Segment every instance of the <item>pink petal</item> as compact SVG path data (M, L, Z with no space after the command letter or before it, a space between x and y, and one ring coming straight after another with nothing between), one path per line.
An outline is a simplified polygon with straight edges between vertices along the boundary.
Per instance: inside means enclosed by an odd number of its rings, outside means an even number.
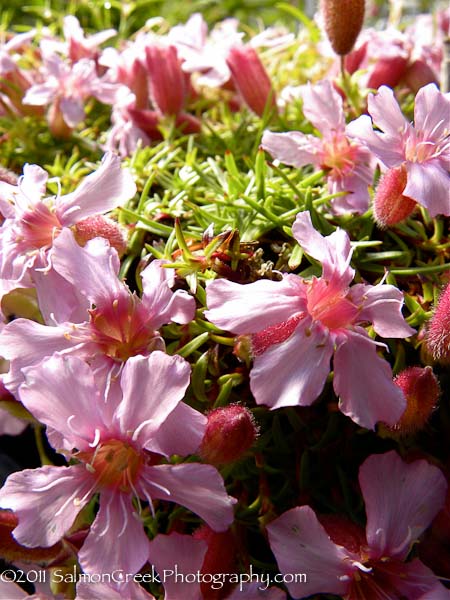
M414 334L416 331L407 324L401 312L404 300L402 292L391 285L382 285L370 286L363 284L355 284L350 290L349 299L357 305L361 305L362 309L358 316L358 322L362 322L367 321L373 324L374 329L378 335L388 338L403 338L408 337Z
M80 340L77 336L79 332L69 325L51 327L39 324L28 319L19 318L8 324L0 334L0 355L11 361L9 373L5 376L4 381L10 391L15 391L24 379L22 369L36 364L46 357L56 352L72 348L78 344Z
M3 435L15 436L20 434L24 431L28 424L28 422L18 418L9 413L6 409L0 408L0 436Z
M102 490L100 497L100 507L86 539L78 555L79 562L84 572L93 574L106 573L122 570L126 573L136 574L147 560L149 549L149 541L142 523L133 506L130 494L111 491Z
M371 119L368 115L363 115L358 118L347 125L346 130L346 134L366 145L371 152L389 168L397 166L403 163L404 159L403 147L397 136L379 133L374 131Z
M416 130L421 132L425 140L430 140L437 141L448 133L448 125L450 114L450 94L445 94L439 91L438 87L433 82L419 89L415 99L414 116L414 125Z
M58 81L49 79L46 83L34 85L27 90L22 100L23 104L38 106L45 106L50 103L57 93L58 89Z
M183 535L175 532L168 535L157 535L149 544L149 561L154 564L164 587L165 595L163 600L198 600L202 598L199 581L192 583L177 582L175 574L179 573L185 575L196 573L201 570L207 547L206 543L202 540L198 540L189 535Z
M266 151L274 158L285 164L299 168L308 164L319 165L320 161L322 147L322 143L318 138L295 131L284 133L273 133L269 131L265 131L262 138L261 147Z
M376 423L381 421L391 426L398 422L406 407L406 401L400 389L392 382L392 372L389 363L377 355L375 342L369 338L364 329L358 327L355 331L345 331L346 340L341 342L337 347L334 358L334 390L340 398L340 410L358 424L369 429L374 429Z
M9 581L5 578L8 576L8 570L5 570L2 574L2 579L0 579L0 597L9 600L26 600L29 598L29 594L21 587L17 584L12 581L13 580ZM14 577L13 573L9 572L12 578Z
M208 309L205 314L210 321L225 330L240 334L255 333L273 325L286 321L294 314L305 311L305 287L300 278L294 275L285 275L281 281L259 280L253 283L242 285L223 279L219 279L212 282L206 288Z
M378 94L369 94L368 99L368 112L372 117L374 124L386 133L400 140L400 134L407 128L408 123L401 110L395 97L392 89L386 86L381 86L378 90Z
M181 401L168 416L155 433L150 443L147 448L164 455L168 457L174 454L185 456L196 453L202 441L205 430L207 419L203 414Z
M89 582L80 580L76 587L77 593L75 600L155 600L155 598L137 583L131 581L127 584L100 583ZM120 572L113 576L119 579Z
M158 260L153 260L141 273L143 288L143 295L142 299L149 312L153 315L152 320L152 325L156 330L164 324L171 322L185 324L193 320L195 313L195 299L184 290L170 291L175 281L173 269L163 268L164 261Z
M333 343L325 329L319 324L311 324L311 319L304 319L288 339L279 344L275 344L267 349L262 355L256 357L250 375L250 386L257 403L267 405L273 409L285 406L309 406L320 394L330 370L330 361L333 351Z
M196 463L175 465L162 465L146 468L142 475L142 479L138 486L144 498L148 493L151 498L171 501L182 505L201 517L215 531L225 531L233 520L233 505L237 500L227 495L222 479L218 471L213 466Z
M61 324L65 322L76 323L84 323L89 317L87 310L92 306L88 299L80 293L78 288L61 276L54 268L44 270L34 270L33 277L38 299L38 304L45 323L56 323Z
M403 564L400 573L389 578L389 581L399 596L396 597L406 598L409 600L450 600L450 591L442 585L436 575L418 559L415 559L410 562ZM387 595L383 595L379 600L385 600Z
M306 252L322 264L322 277L328 281L339 280L339 285L343 290L350 282L354 276L354 271L350 266L350 261L352 254L352 250L348 234L343 229L338 229L330 235L326 237L322 236L312 225L311 218L309 211L305 211L298 214L292 228L293 233L295 238Z
M341 98L334 88L329 80L324 80L314 85L309 84L301 87L301 96L303 99L303 112L305 116L322 134L325 138L330 137L334 131L343 131L345 128L345 120Z
M54 242L52 254L52 263L55 270L70 283L78 288L79 292L97 306L102 303L113 302L114 298L126 290L125 286L118 278L120 264L116 250L110 247L107 241L101 237L90 240L83 248L78 245L71 230L65 228Z
M106 212L111 210L131 199L136 194L136 186L130 172L121 168L121 161L119 157L108 151L103 157L101 165L96 171L85 177L77 189L73 192L57 199L57 215L63 225L70 226L89 216Z
M36 204L41 201L42 196L45 194L48 177L48 173L43 169L37 165L30 164L26 164L23 169L23 176L19 183L20 193L29 201L27 206ZM20 198L15 201L20 204ZM22 206L21 208L26 208Z
M83 100L66 97L60 99L59 105L63 118L65 122L69 127L73 128L83 121L85 117L84 105Z
M90 499L90 493L93 481L84 466L75 466L65 467L46 466L36 469L29 469L13 473L8 478L4 486L0 490L0 507L14 511L19 519L19 525L13 530L13 535L20 544L29 547L41 546L46 547L53 545L63 537L71 527L77 515Z
M267 527L270 545L282 574L306 574L306 581L289 583L286 577L286 585L291 595L296 598L304 598L314 594L326 593L341 595L345 595L349 587L351 574L355 569L350 562L351 557L344 548L333 543L318 520L313 510L308 505L289 510L273 521Z
M189 384L191 368L189 363L180 356L171 356L159 351L154 351L148 357L138 356L132 357L127 360L121 375L121 385L123 392L123 398L118 408L116 415L122 431L138 433L133 439L138 445L152 449L151 441L155 432L179 403L182 399ZM137 402L137 397L142 400Z
M394 450L381 455L372 455L360 466L359 477L360 486L365 500L367 518L366 535L368 543L376 559L385 555L404 559L410 550L411 546L429 525L444 504L447 487L446 481L440 469L424 460L418 460L408 464L403 461Z
M62 443L67 450L71 450L75 447L81 450L86 448L94 440L96 428L103 428L103 423L99 409L102 401L96 388L92 371L84 361L77 357L54 354L53 356L44 360L36 366L24 369L25 383L20 386L19 393L20 399L26 408L40 421L60 434Z
M442 161L433 160L424 163L414 162L406 162L407 178L407 184L404 190L403 194L415 200L427 209L432 218L439 214L450 216L450 195L449 191L450 181L450 177Z

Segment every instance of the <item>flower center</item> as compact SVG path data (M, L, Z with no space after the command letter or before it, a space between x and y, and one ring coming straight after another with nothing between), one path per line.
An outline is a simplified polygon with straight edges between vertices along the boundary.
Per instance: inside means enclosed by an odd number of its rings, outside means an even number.
M90 325L93 338L103 353L112 358L124 361L133 356L147 353L150 342L158 335L149 323L151 316L142 304L139 298L133 294L125 292L110 303L90 310Z
M128 443L121 440L111 439L98 445L94 452L80 452L75 455L76 458L85 462L89 470L96 476L96 480L98 487L110 487L125 492L132 492L144 460L143 456L139 453Z
M410 162L422 163L432 158L436 149L436 144L431 141L421 140L419 136L410 134L405 142L405 159Z
M353 574L353 578L347 598L350 600L357 600L373 598L403 598L402 592L402 588L410 576L407 568L407 564L396 559L386 557L375 560L369 560L363 564L359 563L354 564L359 568Z
M346 298L347 289L337 288L326 281L322 279L313 279L309 284L307 292L307 303L308 311L314 319L319 321L326 327L331 330L346 327L354 321L359 311L358 307Z
M323 143L323 152L321 168L332 171L337 175L342 176L354 169L355 163L355 148L349 142L345 135L335 133L331 139Z
M28 249L39 249L44 247L51 246L54 239L61 229L61 224L55 214L44 203L39 203L34 209L28 212L24 213L20 220L18 237L17 241L22 242Z

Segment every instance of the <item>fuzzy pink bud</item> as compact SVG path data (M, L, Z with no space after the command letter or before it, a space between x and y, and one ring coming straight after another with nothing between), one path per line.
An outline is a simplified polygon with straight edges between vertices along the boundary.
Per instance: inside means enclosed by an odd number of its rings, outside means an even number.
M254 442L258 434L258 430L251 412L242 405L233 404L228 406L215 409L208 416L208 420L205 433L200 449L200 453L203 459L207 462L216 465L233 462L241 458Z
M376 191L374 201L374 218L378 225L382 228L390 227L406 219L414 210L416 206L416 202L403 194L407 181L407 174L404 168L400 166L388 170L379 181Z
M184 106L187 94L185 73L181 70L181 64L178 58L177 51L174 46L165 46L153 45L146 48L146 62L149 73L150 93L152 100L162 114L169 115L176 115L180 113Z
M402 434L410 434L422 430L436 406L440 393L439 382L433 372L431 367L410 367L399 373L394 379L394 383L402 390L407 402L406 409L398 423L394 426L393 430L397 433Z
M124 254L127 248L127 239L126 232L123 227L119 225L116 221L102 215L95 215L82 220L76 224L74 233L76 241L80 246L84 246L89 240L97 237L101 237L107 239L110 245L115 248L120 256Z
M427 345L428 349L433 356L435 360L441 360L448 361L450 358L450 282L445 288L440 297L428 327L427 334Z
M251 110L259 116L263 115L267 107L275 107L276 100L274 90L270 79L256 51L251 46L237 46L230 49L227 59L227 63L232 75L232 79L235 86L244 101Z
M224 532L215 532L208 525L203 525L193 533L193 538L199 540L206 542L208 548L202 566L201 573L210 575L222 573L235 573L237 566L237 546L235 537L231 529ZM204 598L210 600L220 600L229 594L231 583L227 580L224 586L219 589L212 587L207 577L201 584L201 591Z
M346 55L351 51L363 25L365 9L365 4L364 0L321 0L320 4L325 24L325 30L332 46L333 50L339 55Z

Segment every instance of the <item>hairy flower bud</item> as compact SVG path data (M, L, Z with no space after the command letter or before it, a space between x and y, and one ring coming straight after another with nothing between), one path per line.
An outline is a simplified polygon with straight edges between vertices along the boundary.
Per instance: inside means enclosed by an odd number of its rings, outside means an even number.
M251 110L259 116L263 115L267 107L274 107L276 103L275 93L270 79L256 51L250 46L238 46L231 48L227 58L227 63L232 75L232 80L236 88L244 101Z
M414 210L416 206L416 202L403 194L407 181L407 174L404 168L400 166L388 170L379 181L374 198L374 217L377 224L382 228L390 227L406 219Z
M102 237L108 240L109 244L117 250L119 257L123 255L127 248L127 239L126 232L123 227L119 225L116 221L102 215L95 215L84 219L78 222L75 226L75 238L78 244L83 246L91 239L98 237Z
M427 334L427 347L435 360L442 360L446 361L450 359L450 282L445 288L440 297L428 327Z
M364 0L321 0L321 9L324 19L326 32L333 49L337 54L342 56L347 54L351 51L363 25L365 8L365 4Z
M208 416L208 420L205 433L200 449L200 453L204 460L215 465L232 462L241 458L247 450L251 447L257 436L258 430L251 412L243 406L237 404L233 404L228 406L215 409Z
M424 368L420 367L411 367L406 369L401 372L394 378L394 382L403 392L407 402L407 406L401 418L393 428L394 432L401 435L414 433L423 429L436 405L440 394L440 390L438 381L432 370L429 366Z
M167 115L176 115L180 113L184 106L187 94L185 73L181 70L181 63L178 57L175 46L155 45L146 47L146 63L149 74L150 93L152 100L162 114Z

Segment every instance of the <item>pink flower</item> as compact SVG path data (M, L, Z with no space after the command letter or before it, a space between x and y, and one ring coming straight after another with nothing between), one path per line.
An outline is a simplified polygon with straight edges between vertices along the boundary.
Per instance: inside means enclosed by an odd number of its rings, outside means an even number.
M349 528L344 526L340 531L334 527L330 536L320 521L309 506L297 507L289 510L267 526L270 544L282 573L307 573L307 582L286 584L291 595L296 598L304 598L314 594L327 593L342 596L347 600L402 598L413 600L426 599L443 600L449 598L449 592L440 583L437 577L418 558L406 563L410 550L444 504L447 485L444 477L439 469L423 460L407 464L394 451L381 455L370 456L360 468L359 480L366 507L367 520L366 531L354 536L353 544L349 544Z
M78 557L84 572L105 573L120 569L135 574L146 561L149 553L149 542L141 521L142 501L148 502L151 512L156 499L178 503L195 512L214 529L220 531L226 529L233 520L233 499L227 495L220 475L213 467L196 463L182 464L162 464L164 458L174 453L173 447L179 445L166 421L181 402L190 378L190 366L183 358L154 351L149 357L132 357L124 366L120 379L121 394L107 402L95 383L94 373L86 363L77 357L56 355L44 361L36 368L28 368L19 393L21 401L34 416L46 425L49 443L76 463L69 466L48 466L13 473L0 491L0 506L13 510L20 521L13 534L17 541L27 547L50 546L63 537L71 528L78 514L94 495L99 494L100 507ZM200 443L205 421L204 416L192 409L184 419L184 443L193 453Z
M261 146L275 158L286 164L299 168L311 163L326 172L329 192L333 194L346 191L346 195L332 199L332 208L338 214L349 212L362 213L367 210L369 202L368 186L372 183L373 177L370 154L363 145L350 139L347 131L341 98L329 81L323 81L313 86L309 85L302 88L303 108L304 114L321 133L322 138L296 131L283 133L264 132Z
M355 273L349 265L352 253L349 237L345 231L339 229L327 237L323 237L314 229L308 212L302 212L297 217L293 227L294 236L306 252L322 264L322 277L307 280L292 274L285 274L281 281L261 280L244 286L222 279L213 281L207 288L208 319L223 329L245 336L249 336L254 362L250 375L250 386L257 403L268 405L273 409L285 406L310 405L320 394L330 370L330 359L334 355L334 390L339 397L341 411L362 426L372 429L379 420L394 425L399 420L405 408L405 399L399 388L393 383L390 365L378 356L377 347L381 345L370 338L362 324L371 323L376 333L384 337L407 337L414 333L401 316L402 292L390 285L349 285ZM371 381L375 384L367 387L367 381Z
M102 103L114 104L120 86L104 81L97 76L95 61L84 58L73 64L65 63L56 53L45 57L42 76L44 83L35 84L27 90L23 103L35 106L45 106L50 105L51 109L49 115L50 126L55 125L54 135L62 135L66 132L62 129L64 125L70 130L77 126L83 120L85 115L84 106L87 99L94 96ZM57 119L62 121L58 130L56 130Z
M39 324L30 320L19 318L5 326L0 336L0 354L10 361L10 372L4 376L5 385L13 392L23 379L22 369L28 366L36 365L45 357L59 351L69 354L75 354L95 365L97 374L107 381L106 385L112 387L125 361L136 354L146 355L155 349L164 349L164 342L158 330L162 325L170 322L187 323L194 317L195 301L187 292L180 290L174 292L170 289L174 282L173 270L164 269L161 261L154 261L142 271L143 294L141 298L134 294L118 277L120 264L116 251L100 238L91 240L83 247L78 246L71 231L64 229L54 243L51 258L53 269L44 273L35 273L35 281L40 307L46 321L53 326Z
M351 135L367 145L371 152L388 168L404 166L407 174L407 182L403 194L425 207L433 218L436 214L450 215L449 173L450 163L449 123L450 111L450 93L442 94L434 84L430 84L420 89L415 99L414 118L414 125L405 119L390 87L381 86L376 95L370 94L368 100L368 111L374 122L382 131L374 131L370 117L365 114L347 126Z
M31 287L33 283L31 274L35 268L48 268L48 253L55 240L62 230L73 226L87 217L112 210L134 196L136 187L131 175L127 170L122 170L119 158L111 153L106 153L98 170L83 180L76 190L68 194L49 197L45 196L48 173L36 165L25 165L23 174L17 186L0 181L0 212L5 218L0 233L0 276L3 281L4 290L20 287Z

